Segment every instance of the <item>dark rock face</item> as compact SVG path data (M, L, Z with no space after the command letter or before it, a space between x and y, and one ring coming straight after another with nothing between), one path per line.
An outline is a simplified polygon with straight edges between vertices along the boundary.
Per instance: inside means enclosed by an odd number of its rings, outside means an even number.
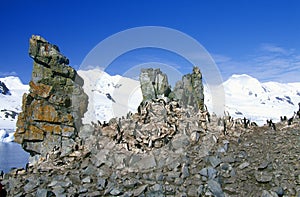
M202 75L199 68L198 67L194 67L193 69L193 73L192 74L188 74L183 76L181 81L178 81L175 86L173 91L175 99L179 100L181 105L185 106L188 105L195 107L197 109L203 110L204 106L204 97L202 79Z
M150 68L141 70L140 79L141 88L143 96L143 102L148 101L159 98L167 97L171 99L174 99L179 101L181 105L185 106L185 107L189 105L194 107L197 112L198 109L203 110L204 108L204 97L202 79L202 75L198 67L194 67L192 74L187 74L182 77L182 80L177 82L175 86L173 91L171 91L171 87L168 83L167 75L161 72L160 69L154 69Z
M152 99L155 99L166 96L166 97L170 94L171 90L171 88L169 84L168 85L168 80L167 75L161 72L160 69L154 69L151 68L147 69L143 69L141 70L140 79L141 88L143 96L143 101L148 101Z
M87 107L87 96L82 90L83 81L72 67L68 66L69 60L61 54L57 46L50 44L46 40L39 36L32 36L30 42L29 55L34 61L32 76L30 83L30 93L23 96L23 102L22 111L19 116L17 123L17 130L15 134L15 141L21 144L26 151L30 152L32 156L36 154L44 155L55 147L67 146L63 150L68 151L72 145L72 141L78 136L78 131L81 124L81 118L86 111Z
M5 84L5 83L0 81L0 94L7 95L11 95L10 91L9 90Z

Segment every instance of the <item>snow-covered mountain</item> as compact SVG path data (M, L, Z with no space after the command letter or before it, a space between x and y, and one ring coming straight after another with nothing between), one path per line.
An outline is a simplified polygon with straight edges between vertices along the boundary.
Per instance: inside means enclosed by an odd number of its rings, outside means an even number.
M86 70L88 71L79 70L78 73L84 80L84 91L89 95L89 99L88 112L86 112L83 119L83 123L97 122L97 120L104 121L109 121L113 117L118 117L125 116L129 111L136 112L138 106L142 100L142 95L139 83L138 81L118 75L114 76L111 76L104 72L98 69L91 70Z
M281 116L292 117L298 109L298 104L300 101L300 83L288 83L286 84L274 82L261 83L257 79L245 74L240 75L233 75L226 81L223 84L225 95L225 111L235 118L241 118L246 117L256 122L260 125L263 125L268 118L278 122ZM100 70L94 69L96 70L82 71L77 72L85 79L84 91L90 95L90 103L88 112L85 116L85 122L87 123L98 120L107 121L112 117L116 116L119 117L126 114L128 111L135 112L139 104L142 100L142 94L139 86L139 82L128 78L124 78L118 75L116 76L111 76ZM207 86L204 86L205 96L205 102L208 106L209 109L212 109L212 100Z
M298 104L300 101L300 83L289 83L285 84L274 82L261 83L256 79L250 76L244 74L242 75L233 75L228 80L223 83L225 94L225 110L229 112L234 118L241 118L246 117L256 122L262 126L268 118L278 122L281 116L292 117L298 109ZM89 96L89 101L88 110L83 119L84 123L96 122L97 120L104 121L108 121L113 117L120 117L126 115L129 111L136 112L138 106L142 100L142 95L139 82L135 80L119 76L120 75L112 76L98 69L85 71L81 70L77 72L84 80L84 90ZM0 79L2 85L4 83L10 94L0 94L0 141L10 141L13 139L10 133L15 130L17 115L21 110L22 100L22 95L26 92L28 92L29 86L22 83L18 77L6 77ZM212 109L212 99L207 86L204 86L205 96L205 102L209 109Z
M24 85L18 77L10 76L11 77L0 78L1 83L0 85L3 89L1 90L5 90L0 95L0 142L8 142L13 140L13 135L11 132L15 130L17 118L18 113L21 111L22 99L23 94L28 91L29 87L28 85Z
M5 94L0 94L0 129L14 129L17 118L17 114L21 111L22 97L24 93L28 91L29 87L28 85L24 85L18 77L9 76L11 77L0 78L0 81L5 85L8 90L9 91Z
M294 116L294 111L298 111L298 104L300 101L300 83L288 83L284 84L282 83L272 82L260 83L257 79L245 74L240 75L232 75L228 80L223 83L225 94L225 104L226 102L225 110L229 112L229 114L235 118L241 118L246 117L256 122L260 125L263 125L267 119L271 119L275 121L279 121L281 116L287 116L288 118ZM210 96L208 95L206 98L206 102L209 106L211 103ZM206 87L206 92L208 92Z

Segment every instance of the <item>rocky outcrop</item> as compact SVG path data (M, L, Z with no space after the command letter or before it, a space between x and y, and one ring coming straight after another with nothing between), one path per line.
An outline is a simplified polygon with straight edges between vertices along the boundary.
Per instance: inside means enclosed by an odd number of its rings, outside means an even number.
M55 147L63 147L63 154L71 150L73 142L78 135L79 129L81 125L81 118L86 111L87 105L87 96L82 90L83 81L72 67L68 66L69 60L61 54L58 47L49 43L42 37L33 35L30 40L29 56L34 60L32 76L30 83L30 93L24 94L23 98L22 111L19 115L17 123L17 130L15 133L15 142L22 144L24 149L34 155L44 155L50 151Z
M183 109L178 103L177 101L171 101L167 102L162 99L154 99L150 102L145 102L140 105L137 114L128 113L126 119L125 117L117 119L111 119L109 123L101 124L101 122L95 123L93 125L96 133L100 133L104 136L107 136L115 140L120 144L123 144L126 149L138 153L143 153L166 146L169 146L170 141L178 134L182 134L184 136L186 145L190 143L198 143L201 135L205 133L207 129L207 124L203 125L200 119L199 114L194 111L193 107L189 106ZM82 136L85 132L80 132L81 137L85 142L92 134L88 133L86 136ZM176 140L173 145L176 147L178 146ZM90 146L92 142L85 143Z
M0 94L7 95L11 95L10 91L7 87L5 83L0 81Z
M167 75L163 73L158 69L148 68L150 69L143 69L142 68L139 80L140 78L140 83L143 96L143 101L148 101L152 99L158 99L156 98L166 97L170 94L171 90L171 88L169 84L168 85L168 80Z
M173 92L173 96L174 98L179 100L181 104L185 106L187 105L194 106L195 110L196 109L204 110L204 97L202 79L202 75L200 71L199 67L194 67L193 70L192 74L187 74L182 77L182 80L177 82L174 88Z
M143 96L143 102L153 99L168 97L170 99L179 101L180 105L187 106L193 106L196 111L200 110L204 110L204 95L203 90L202 75L199 68L195 66L192 73L184 75L181 80L177 82L172 92L168 81L167 75L161 72L160 69L154 69L150 68L141 70L140 79L141 88Z

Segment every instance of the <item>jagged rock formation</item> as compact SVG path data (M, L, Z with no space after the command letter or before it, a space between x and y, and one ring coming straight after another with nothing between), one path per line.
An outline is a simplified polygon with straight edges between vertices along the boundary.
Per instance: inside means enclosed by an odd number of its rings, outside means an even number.
M204 108L204 97L202 79L202 75L199 68L198 67L194 67L193 69L193 73L191 74L187 74L182 77L182 80L177 82L175 86L173 91L174 95L173 94L174 98L179 100L181 105L187 106L188 105L193 106L197 109L203 110Z
M10 91L5 84L5 83L0 81L0 94L7 95L11 95Z
M171 87L168 83L167 75L161 72L160 69L154 69L150 68L141 70L140 79L141 88L143 96L143 102L148 101L152 99L167 97L173 100L178 100L181 105L185 106L193 106L196 110L201 109L199 110L204 110L204 96L203 89L202 76L199 67L194 66L192 74L187 74L182 77L182 80L177 82L175 86L173 91L171 91Z
M19 115L17 123L17 130L15 134L15 142L22 144L24 149L34 155L45 155L55 147L65 147L61 150L65 153L70 150L75 139L78 135L79 128L81 125L81 118L85 112L87 107L87 96L82 90L83 81L72 67L68 66L69 60L61 54L58 47L49 43L42 37L33 35L30 40L30 44L29 55L34 61L32 76L30 83L30 93L23 96L22 112Z
M170 94L171 90L171 88L169 84L168 85L168 80L167 75L163 73L158 69L148 68L150 69L143 69L141 70L140 79L140 83L143 96L143 101L148 101L152 99L155 99L166 96L166 97Z
M167 102L163 99L154 99L150 102L144 102L139 107L138 113L134 114L128 113L127 118L111 119L108 124L103 124L99 121L96 125L94 122L94 128L96 132L114 139L118 144L123 144L126 149L137 153L141 153L145 152L168 145L171 140L177 135L180 134L184 135L187 141L191 140L191 143L197 143L199 140L201 135L203 136L206 132L207 128L207 124L202 124L203 122L207 123L205 115L203 120L201 120L202 113L207 114L206 112L199 113L194 110L192 106L183 109L178 103L177 101L171 101ZM94 144L89 142L86 144ZM85 140L85 137L81 138Z

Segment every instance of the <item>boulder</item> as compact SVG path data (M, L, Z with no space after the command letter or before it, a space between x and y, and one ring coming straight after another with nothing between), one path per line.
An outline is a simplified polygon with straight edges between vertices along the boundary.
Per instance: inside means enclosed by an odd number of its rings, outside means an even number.
M77 75L76 71L72 67L68 66L69 61L65 56L61 54L58 47L49 43L43 37L33 35L30 40L29 55L34 60L31 80L29 84L30 88L28 94L23 95L22 111L18 118L17 125L17 129L15 133L15 142L20 143L26 151L30 152L31 156L38 155L44 156L55 147L64 150L70 148L73 140L78 136L78 132L81 125L81 118L86 111L88 98L82 89L83 81L81 77ZM61 147L67 145L69 147Z

